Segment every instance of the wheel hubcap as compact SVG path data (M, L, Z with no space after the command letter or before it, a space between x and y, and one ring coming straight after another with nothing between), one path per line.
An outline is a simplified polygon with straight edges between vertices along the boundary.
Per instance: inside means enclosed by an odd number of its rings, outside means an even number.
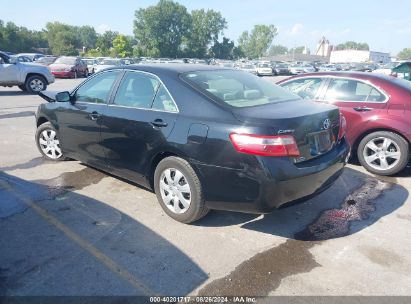
M383 137L379 137L369 141L364 148L363 155L366 162L369 166L377 170L387 170L391 169L397 165L401 157L401 152L399 147L397 143L389 138Z
M62 152L60 146L60 144L55 131L50 129L48 129L43 131L40 135L39 140L40 147L44 154L48 157L52 159L57 159L61 157L62 156Z
M35 79L30 82L30 88L34 91L39 92L43 90L44 90L44 85L43 81L42 81L39 79Z
M163 171L160 178L159 187L162 199L165 204L170 211L177 214L181 214L187 211L191 203L191 190L186 178L181 171L171 168Z

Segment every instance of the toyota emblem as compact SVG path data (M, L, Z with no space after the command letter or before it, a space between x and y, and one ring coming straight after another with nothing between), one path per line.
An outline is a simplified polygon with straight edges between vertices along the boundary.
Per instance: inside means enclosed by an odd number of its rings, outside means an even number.
M323 123L323 127L325 130L330 128L331 124L331 123L330 119L325 119Z

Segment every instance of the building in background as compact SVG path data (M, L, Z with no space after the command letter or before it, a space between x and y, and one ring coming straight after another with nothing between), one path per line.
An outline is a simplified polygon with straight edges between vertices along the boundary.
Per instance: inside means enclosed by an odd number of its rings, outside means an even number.
M364 50L332 50L330 56L330 63L356 62L357 63L371 62L376 63L383 63L383 64L391 62L390 53L379 52Z
M333 48L332 44L331 46L329 40L327 39L323 36L319 41L317 45L316 51L315 55L329 58L330 55Z

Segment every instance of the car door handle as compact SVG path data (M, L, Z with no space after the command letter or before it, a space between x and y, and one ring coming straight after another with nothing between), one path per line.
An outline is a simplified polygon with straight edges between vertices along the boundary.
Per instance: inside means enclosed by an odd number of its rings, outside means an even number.
M151 126L152 125L155 127L166 127L169 125L161 119L155 119L155 120L151 122Z
M372 111L372 108L366 107L354 107L353 109L358 112L361 112Z
M89 116L91 119L92 120L96 120L101 117L101 113L100 115L99 113L95 111L91 113L90 112Z

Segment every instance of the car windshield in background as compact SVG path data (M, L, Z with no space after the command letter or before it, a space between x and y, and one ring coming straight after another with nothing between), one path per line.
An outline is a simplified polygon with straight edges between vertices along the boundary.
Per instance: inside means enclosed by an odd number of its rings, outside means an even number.
M298 96L280 87L253 75L242 71L223 70L219 71L200 71L185 73L182 75L182 79L193 85L196 89L203 92L207 92L215 97L215 99L228 105L235 107L248 107L261 105L265 104L282 102L300 99Z
M118 66L123 64L123 62L119 60L103 60L98 64L103 65L111 65Z
M76 59L76 58L61 57L57 59L54 63L59 64L75 65Z
M35 62L40 63L51 63L55 61L57 59L54 57L44 57L40 58Z
M271 67L267 64L259 64L258 67L263 68L269 68Z

